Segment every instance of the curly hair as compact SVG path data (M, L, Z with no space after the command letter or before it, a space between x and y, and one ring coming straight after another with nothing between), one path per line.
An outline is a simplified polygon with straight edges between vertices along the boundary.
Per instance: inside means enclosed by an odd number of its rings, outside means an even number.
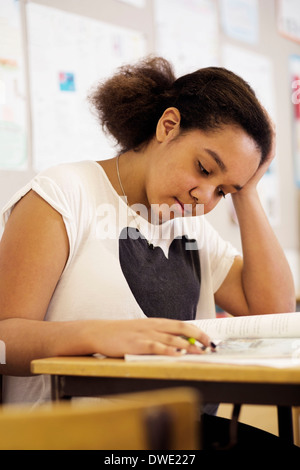
M133 65L128 65L120 67L117 73L103 83L98 84L90 95L89 99L104 130L112 135L123 152L132 149L137 149L149 142L155 134L157 123L164 111L169 107L176 107L181 115L180 127L184 130L199 129L205 131L211 131L219 129L228 124L240 126L256 143L261 152L262 163L270 150L272 138L272 128L266 112L258 100L253 90L246 81L234 73L222 67L209 67L200 69L176 79L171 64L162 57L148 57Z

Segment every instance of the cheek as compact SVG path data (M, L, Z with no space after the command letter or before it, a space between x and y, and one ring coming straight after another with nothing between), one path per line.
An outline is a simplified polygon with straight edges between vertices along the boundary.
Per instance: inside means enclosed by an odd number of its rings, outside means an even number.
M219 203L221 199L220 198L216 198L214 201L204 205L204 215L210 213Z

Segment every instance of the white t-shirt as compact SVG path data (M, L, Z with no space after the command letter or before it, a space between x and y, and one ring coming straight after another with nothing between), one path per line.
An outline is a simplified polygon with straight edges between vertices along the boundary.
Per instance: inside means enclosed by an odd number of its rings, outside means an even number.
M46 313L45 321L61 321L91 319L126 319L152 317L163 317L190 320L201 318L211 318L215 316L214 294L223 282L238 252L229 243L224 242L203 216L176 218L159 225L152 224L127 207L126 203L115 191L101 166L92 161L58 165L39 174L15 195L2 210L4 226L14 206L31 188L62 215L69 240L69 256ZM50 386L48 378L40 376L27 378L15 377L5 377L3 390L4 402L40 402L50 398Z

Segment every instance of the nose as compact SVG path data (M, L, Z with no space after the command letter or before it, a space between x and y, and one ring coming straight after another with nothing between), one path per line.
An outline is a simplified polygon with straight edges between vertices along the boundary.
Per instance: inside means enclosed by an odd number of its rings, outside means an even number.
M191 197L195 199L200 204L204 204L204 205L208 204L213 200L216 198L216 190L214 186L212 185L208 185L202 186L202 185L192 189L190 192Z
M195 200L197 204L203 204L204 206L204 212L206 213L212 210L218 202L219 198L216 197L216 188L212 185L204 185L206 186L197 187L193 188L190 192L190 196Z

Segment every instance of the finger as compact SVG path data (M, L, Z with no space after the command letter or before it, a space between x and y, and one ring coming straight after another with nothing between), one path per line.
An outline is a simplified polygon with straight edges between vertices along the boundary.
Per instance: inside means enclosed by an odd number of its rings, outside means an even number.
M188 339L181 335L178 335L161 332L154 332L152 335L152 339L164 345L172 348L176 350L186 350L189 348L190 344L188 340Z
M181 356L184 354L186 354L187 350L185 349L179 349L175 347L168 345L165 344L158 341L146 341L145 344L146 354L156 355L175 356Z
M187 339L191 337L194 338L207 347L209 346L211 341L208 335L196 326L188 322L183 322L178 320L160 319L161 321L156 324L157 330L163 332L170 333L174 335L180 336Z
M172 335L164 333L159 332L154 335L156 341L160 343L170 347L174 349L178 352L182 354L182 353L187 352L191 354L203 354L206 350L209 345L210 348L213 342L208 342L208 346L195 339L194 337L187 338L184 336Z
M185 324L184 327L184 336L188 338L193 338L206 347L209 347L211 343L211 338L202 330L194 325L189 324Z
M134 348L130 347L126 354L152 355L162 355L175 356L179 356L186 353L186 349L179 349L175 347L167 345L158 341L151 339L144 339L135 344Z

